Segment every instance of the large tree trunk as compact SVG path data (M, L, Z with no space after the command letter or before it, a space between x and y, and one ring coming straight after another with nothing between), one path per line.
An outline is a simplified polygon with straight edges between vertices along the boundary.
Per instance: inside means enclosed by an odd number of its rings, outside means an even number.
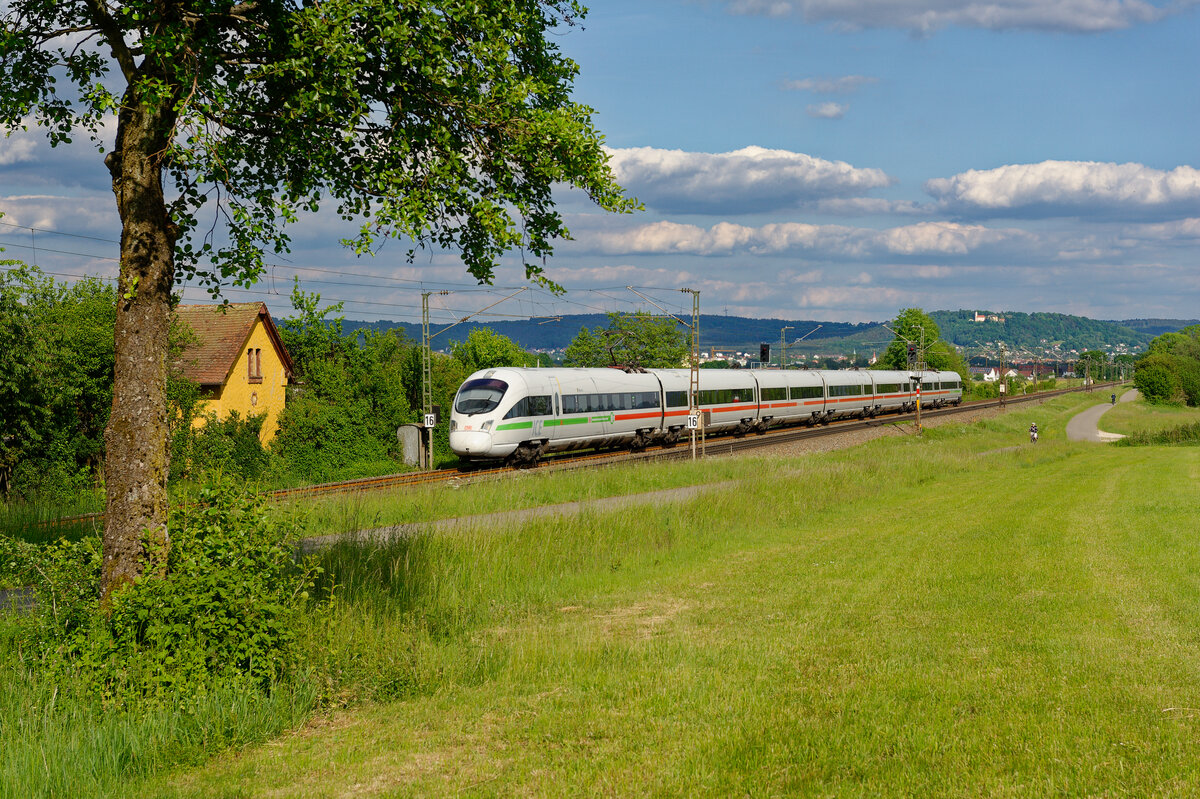
M122 224L119 294L115 328L115 367L112 411L105 434L107 503L103 539L102 597L106 604L112 593L141 575L147 563L146 552L162 559L168 542L166 485L169 467L166 402L166 362L176 229L168 216L162 186L162 167L175 119L172 100L145 101L132 86L126 93L119 117L116 147L107 160Z

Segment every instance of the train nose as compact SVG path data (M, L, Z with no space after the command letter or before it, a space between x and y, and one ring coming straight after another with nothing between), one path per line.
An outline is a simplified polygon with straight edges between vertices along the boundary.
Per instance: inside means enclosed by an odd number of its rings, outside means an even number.
M450 446L453 452L458 455L480 455L487 454L491 448L491 434L483 431L460 431L450 433Z

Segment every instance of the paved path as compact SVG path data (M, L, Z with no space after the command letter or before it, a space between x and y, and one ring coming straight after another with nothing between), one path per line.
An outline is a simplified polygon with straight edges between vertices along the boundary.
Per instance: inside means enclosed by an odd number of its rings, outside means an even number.
M1078 414L1068 421L1066 432L1068 440L1075 441L1107 442L1125 437L1120 434L1102 432L1098 426L1100 417L1112 407L1109 403L1104 403L1092 407ZM1126 391L1118 398L1118 402L1129 402L1135 400L1138 393L1135 389Z
M444 519L420 523L403 524L361 531L355 533L303 538L300 543L301 552L311 553L328 547L339 541L350 540L365 542L382 542L407 537L419 532L432 531L442 532L484 525L497 526L536 518L576 516L586 511L603 511L641 505L684 501L714 490L731 488L737 485L737 481L725 481L636 494L610 497L516 510Z

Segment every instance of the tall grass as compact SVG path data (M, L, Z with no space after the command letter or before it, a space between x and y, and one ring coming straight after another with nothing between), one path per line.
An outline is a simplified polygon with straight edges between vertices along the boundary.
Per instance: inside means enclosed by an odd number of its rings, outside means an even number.
M1196 423L1163 429L1134 433L1114 443L1126 446L1196 446L1200 445L1200 421Z
M154 774L165 767L201 762L219 751L261 742L303 723L315 706L319 687L311 680L278 687L269 694L246 688L231 688L199 696L180 696L168 704L117 709L81 694L69 683L52 682L33 671L17 667L0 684L0 797L97 797L126 795L129 780Z
M97 518L77 519L72 518L103 511L104 498L102 493L79 495L72 500L55 502L14 500L0 504L0 534L37 544L47 543L64 538L74 540L97 533Z

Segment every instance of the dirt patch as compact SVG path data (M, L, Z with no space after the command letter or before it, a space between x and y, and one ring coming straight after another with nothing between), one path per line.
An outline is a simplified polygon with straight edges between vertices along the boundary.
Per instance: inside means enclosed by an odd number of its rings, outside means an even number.
M659 634L682 613L691 608L688 603L677 599L669 599L661 601L637 603L633 605L609 610L598 615L597 619L607 634L616 637L626 637L638 640L649 640Z

